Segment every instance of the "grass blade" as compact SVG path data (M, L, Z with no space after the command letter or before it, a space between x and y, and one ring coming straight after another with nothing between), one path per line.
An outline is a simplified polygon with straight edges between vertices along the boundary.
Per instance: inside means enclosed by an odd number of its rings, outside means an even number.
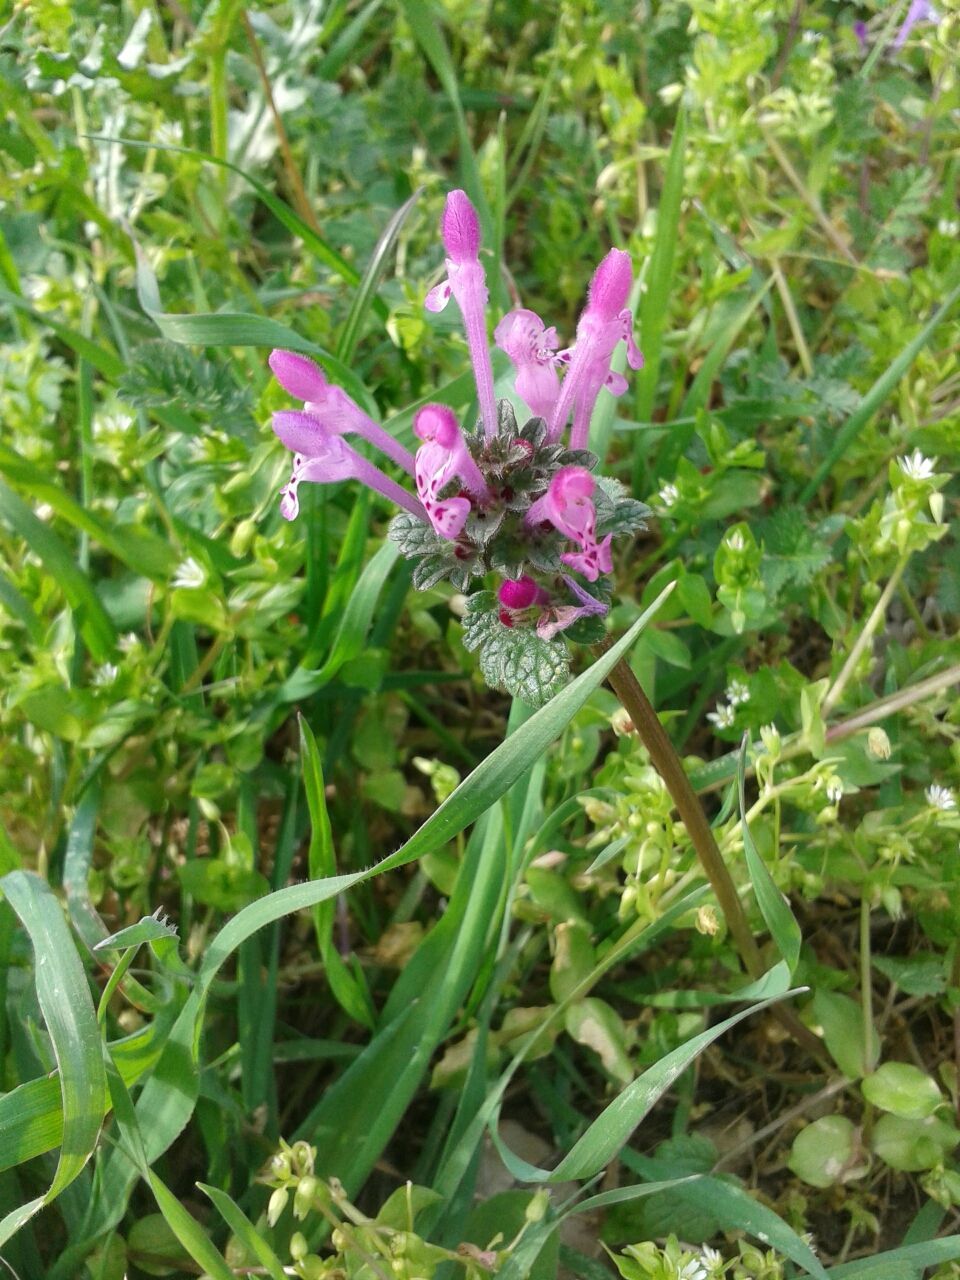
M639 313L640 341L645 360L644 368L637 376L636 417L641 420L651 419L657 390L662 353L663 337L673 280L675 255L683 188L686 135L686 112L682 105L678 113L666 166L663 188L658 209L656 237Z
M100 663L108 661L114 651L116 632L87 575L82 572L70 552L55 532L35 514L4 482L0 479L0 519L38 555L47 571L58 584L75 615L78 627L94 660Z
M50 1203L79 1175L94 1149L103 1122L106 1086L100 1035L86 976L57 899L44 880L32 873L15 870L0 880L0 889L24 926L34 950L36 992L58 1066L63 1120L61 1153L53 1181L45 1195L11 1212L0 1224L0 1246L42 1205Z
M885 370L866 394L858 407L839 430L825 458L800 494L800 502L805 503L811 500L862 430L883 404L942 322L960 298L960 281L950 291L936 312Z
M766 924L777 947L788 966L791 974L795 971L799 958L802 940L799 926L788 904L776 886L756 846L749 828L745 799L746 756L749 737L745 734L740 754L738 773L738 788L742 835L746 860L757 901Z
M366 271L355 292L350 310L341 332L336 351L336 357L348 365L354 354L364 320L373 300L390 253L408 217L424 189L419 187L400 208L393 214L378 241Z

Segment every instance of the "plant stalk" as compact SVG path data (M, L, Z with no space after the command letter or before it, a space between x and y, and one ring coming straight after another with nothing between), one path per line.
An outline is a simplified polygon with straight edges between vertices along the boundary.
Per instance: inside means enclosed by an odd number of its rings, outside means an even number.
M650 757L652 763L664 782L690 838L702 868L710 883L746 971L753 980L761 977L764 971L763 959L746 917L736 888L721 854L709 822L675 749L635 675L625 660L620 660L611 671L607 680L629 716ZM821 1060L825 1057L822 1043L789 1008L775 1007L774 1013L796 1041ZM611 642L606 640L593 647L598 656L610 648Z

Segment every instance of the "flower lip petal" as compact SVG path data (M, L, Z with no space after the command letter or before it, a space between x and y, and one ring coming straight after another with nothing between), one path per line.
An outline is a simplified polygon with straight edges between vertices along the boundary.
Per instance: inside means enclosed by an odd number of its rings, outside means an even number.
M272 424L275 433L286 447L295 453L310 457L325 453L329 447L330 436L317 416L301 411L283 410L273 413Z
M329 385L321 368L313 361L304 355L279 349L274 349L267 360L274 375L286 391L297 398L306 401L314 401L323 399Z
M588 498L593 495L596 485L595 477L586 468L576 465L571 465L560 468L556 473L550 487L561 501L568 502L578 498Z
M458 264L477 260L481 241L480 226L476 211L463 189L454 189L447 196L441 221L441 234L445 248L450 259Z

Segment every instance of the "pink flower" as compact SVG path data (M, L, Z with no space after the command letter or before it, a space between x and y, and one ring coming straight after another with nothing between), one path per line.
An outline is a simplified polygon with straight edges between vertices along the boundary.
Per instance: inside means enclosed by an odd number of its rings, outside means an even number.
M562 562L582 573L590 581L596 581L601 573L609 573L612 569L611 544L613 535L609 535L599 544L596 540L596 510L592 498L596 485L595 478L585 467L567 466L559 469L555 474L547 491L531 505L524 520L531 526L547 521L566 537L578 543L581 551L561 554Z
M440 494L456 477L477 499L486 500L489 496L487 486L467 447L454 414L445 405L427 405L420 410L414 420L414 432L424 442L417 451L415 465L417 490L430 523L440 536L453 540L460 534L472 507L471 501L462 495L441 499Z
M518 309L509 313L499 322L494 334L495 343L512 359L517 371L515 389L534 415L550 421L560 390L560 385L556 367L557 358L555 354L558 342L555 328L546 329L539 316L527 309Z
M347 445L340 436L315 429L309 439L311 451L309 455L304 454L293 442L297 434L289 432L273 423L280 439L295 452L291 479L281 492L281 515L288 520L294 520L299 513L298 487L302 482L333 483L348 479L356 479L426 522L426 514L423 507L402 487ZM300 418L310 415L291 415Z
M414 472L413 455L360 409L341 387L328 382L321 368L307 357L300 354L277 349L269 357L270 367L280 384L292 395L304 401L304 412L280 411L274 418L275 430L280 434L280 427L285 422L284 431L292 437L295 432L300 444L287 446L309 456L312 451L309 443L312 431L340 435L359 434L412 476Z
M498 592L499 603L507 608L520 611L531 607L536 604L546 604L550 597L548 593L527 576L523 576L516 580L506 580L502 582Z
M562 578L579 604L575 605L558 605L544 611L538 621L536 629L539 637L550 640L559 632L567 629L582 618L590 616L604 616L608 611L607 606L584 590L575 580L564 574Z
M441 232L446 252L447 278L428 293L424 303L428 310L438 312L445 307L451 295L456 299L462 314L477 387L479 407L486 441L497 435L498 423L492 367L486 331L485 310L488 297L484 270L479 261L480 235L479 221L475 210L465 193L459 189L450 192L447 197L441 222Z
M611 249L596 270L590 285L587 305L578 323L576 343L569 353L562 354L569 366L549 425L549 439L560 439L572 408L573 416L570 443L572 449L587 448L592 412L601 388L605 386L615 395L623 394L627 384L624 378L610 369L610 360L621 339L627 343L627 360L632 370L642 368L643 358L633 339L633 314L626 306L632 283L630 256L622 250Z

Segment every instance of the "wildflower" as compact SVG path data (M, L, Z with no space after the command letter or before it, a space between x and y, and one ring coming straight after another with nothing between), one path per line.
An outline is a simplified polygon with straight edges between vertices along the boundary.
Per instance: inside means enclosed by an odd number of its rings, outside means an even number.
M282 440L287 441L279 428L286 426L287 434L298 431L302 440L309 442L311 432L340 435L356 434L365 439L411 475L415 472L411 453L363 412L342 388L328 382L320 367L307 357L293 352L274 350L269 358L271 370L284 389L304 402L304 413L282 411L274 416L274 428ZM309 456L312 451L307 443L290 447Z
M956 799L953 793L949 788L939 785L930 785L925 792L925 798L930 807L946 812L957 808Z
M328 435L314 426L304 428L290 419L301 419L310 415L289 414L278 424L279 413L274 420L274 429L286 446L296 450L291 477L281 494L281 513L286 520L294 520L299 513L299 485L304 482L332 483L348 479L357 479L422 520L427 518L423 507L405 489L352 449L337 435ZM300 445L308 446L310 453L301 452Z
M612 248L598 267L591 281L587 306L578 322L576 343L568 354L569 367L549 424L548 438L555 441L563 433L569 413L574 412L570 441L572 449L584 449L587 445L592 412L601 388L605 386L616 396L623 393L627 385L626 378L610 370L610 360L621 339L627 343L627 362L635 371L643 367L643 357L633 338L633 315L626 305L632 283L632 272L629 254Z
M860 51L865 52L868 45L868 34L866 22L859 20L853 23L853 29L859 45Z
M441 233L446 252L447 278L427 295L425 303L427 309L435 312L443 309L452 295L459 305L463 319L477 386L480 413L486 440L491 440L496 433L498 420L494 391L492 364L486 337L485 309L488 297L483 268L479 261L480 229L477 214L463 190L454 190L447 197L441 225Z
M735 709L732 705L724 703L718 703L716 708L713 712L707 713L707 719L713 723L718 729L724 729L732 727L734 723L736 714Z
M189 589L195 589L203 586L206 581L206 572L194 557L187 557L178 567L171 584L174 589L184 588Z
M679 499L679 490L677 485L670 481L662 486L657 495L662 505L668 509L674 506Z
M828 784L826 788L826 793L829 803L833 805L838 805L843 796L844 790L842 782L838 778L833 778Z
M299 514L299 484L357 479L402 508L391 524L390 536L414 565L413 586L425 590L446 579L457 593L466 593L472 580L496 571L500 589L461 595L465 648L479 650L481 670L490 684L539 704L566 679L570 662L560 634L570 632L583 643L600 637L609 588L601 579L612 571L612 533L597 534L605 525L621 533L641 528L648 510L610 479L600 484L594 471L598 461L585 451L593 406L603 385L618 395L627 383L609 370L612 353L620 341L626 341L628 362L637 369L643 360L634 342L632 316L626 304L633 279L629 256L612 250L595 271L573 348L558 355L558 334L531 310L515 309L496 325L494 340L514 361L516 391L534 416L519 425L510 401L495 402L485 314L487 291L480 257L480 222L464 192L454 190L447 198L441 223L448 277L428 294L425 306L438 311L453 296L461 309L476 381L480 423L463 427L449 407L428 403L417 412L412 427L419 446L413 455L367 415L343 389L330 383L315 362L294 352L274 351L269 365L281 384L303 407L276 412L272 429L294 455L291 476L281 492L281 515L290 521ZM350 436L359 436L413 479L417 496L351 447ZM569 441L563 439L572 414Z
M902 472L907 478L918 481L922 481L932 478L935 473L936 459L930 459L924 456L919 449L915 449L911 455L898 457L897 462Z
M577 542L581 548L579 552L562 554L560 558L566 564L582 573L590 582L596 581L601 572L608 573L612 570L611 545L612 535L608 535L600 544L596 540L596 512L592 496L597 485L594 476L583 467L569 465L556 472L546 493L531 505L525 520L531 527L548 522L568 538Z
M558 358L555 354L558 342L555 328L546 329L540 317L527 309L517 309L503 318L494 332L495 342L512 360L517 370L514 389L535 415L550 421L560 390L560 384L556 366Z
M750 690L748 685L738 679L734 679L730 681L725 692L725 696L734 707L749 702L750 698Z
M929 0L911 0L906 16L891 46L896 51L902 50L914 27L920 23L933 22L938 20L937 12Z
M736 530L726 538L726 544L729 549L736 551L741 551L745 549L746 543L744 536L740 530Z

